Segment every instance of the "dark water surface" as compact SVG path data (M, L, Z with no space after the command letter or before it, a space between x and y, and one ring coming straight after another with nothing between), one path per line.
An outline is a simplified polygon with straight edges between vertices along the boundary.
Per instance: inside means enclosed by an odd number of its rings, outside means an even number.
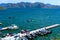
M33 30L44 27L49 26L54 24L58 24L56 23L60 24L60 9L47 9L33 8L19 8L21 9L14 8L16 9L12 9L0 10L0 22L4 23L1 25L3 27L11 25L11 24L15 24L19 26L19 29L17 30L8 30L2 31L2 33L0 35L3 34L1 35L8 33L17 33L21 30L24 29L31 30L29 31ZM53 28L52 31L53 31L52 34L47 35L43 37L44 36L40 36L40 37L33 39L36 40L42 40L45 39L43 40L48 40L52 39L50 40L55 40L58 35L60 38L59 33L60 35L60 27L56 27L58 28ZM43 38L44 39L42 39L42 38Z

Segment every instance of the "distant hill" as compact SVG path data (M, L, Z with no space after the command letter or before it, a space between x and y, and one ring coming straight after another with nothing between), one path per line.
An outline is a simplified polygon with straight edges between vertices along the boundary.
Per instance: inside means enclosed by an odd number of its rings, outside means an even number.
M48 4L46 4L38 2L34 3L25 2L22 2L18 3L12 3L4 4L0 4L0 6L4 7L5 8L60 8L60 6Z

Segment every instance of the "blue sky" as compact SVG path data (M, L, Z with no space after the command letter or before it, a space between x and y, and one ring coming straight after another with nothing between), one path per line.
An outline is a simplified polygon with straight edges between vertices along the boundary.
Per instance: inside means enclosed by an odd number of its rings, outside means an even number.
M0 3L12 3L23 2L41 2L47 4L47 3L56 5L60 5L60 0L0 0Z

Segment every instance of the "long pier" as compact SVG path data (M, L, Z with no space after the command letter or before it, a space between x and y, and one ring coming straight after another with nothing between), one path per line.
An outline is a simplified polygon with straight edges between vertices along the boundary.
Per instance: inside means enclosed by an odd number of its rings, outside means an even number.
M35 30L25 33L19 33L13 36L9 36L11 35L1 38L1 40L23 40L21 39L25 40L29 40L30 37L31 39L31 36L35 37L37 32L37 34L46 34L50 32L50 31L47 30L55 27L60 26L60 24L56 24L42 28Z

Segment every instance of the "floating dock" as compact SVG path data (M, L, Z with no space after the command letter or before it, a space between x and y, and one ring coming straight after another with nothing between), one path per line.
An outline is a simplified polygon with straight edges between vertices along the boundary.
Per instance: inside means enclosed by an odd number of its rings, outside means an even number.
M12 36L9 36L11 35L1 38L0 40L29 40L31 38L36 36L36 32L37 34L41 34L41 35L49 33L50 31L47 30L55 27L60 26L60 24L56 24L54 25L49 26L39 29L35 30L25 33L19 33Z
M14 24L13 24L10 26L2 28L0 26L0 31L10 29L14 30L12 29L18 29L18 26Z

